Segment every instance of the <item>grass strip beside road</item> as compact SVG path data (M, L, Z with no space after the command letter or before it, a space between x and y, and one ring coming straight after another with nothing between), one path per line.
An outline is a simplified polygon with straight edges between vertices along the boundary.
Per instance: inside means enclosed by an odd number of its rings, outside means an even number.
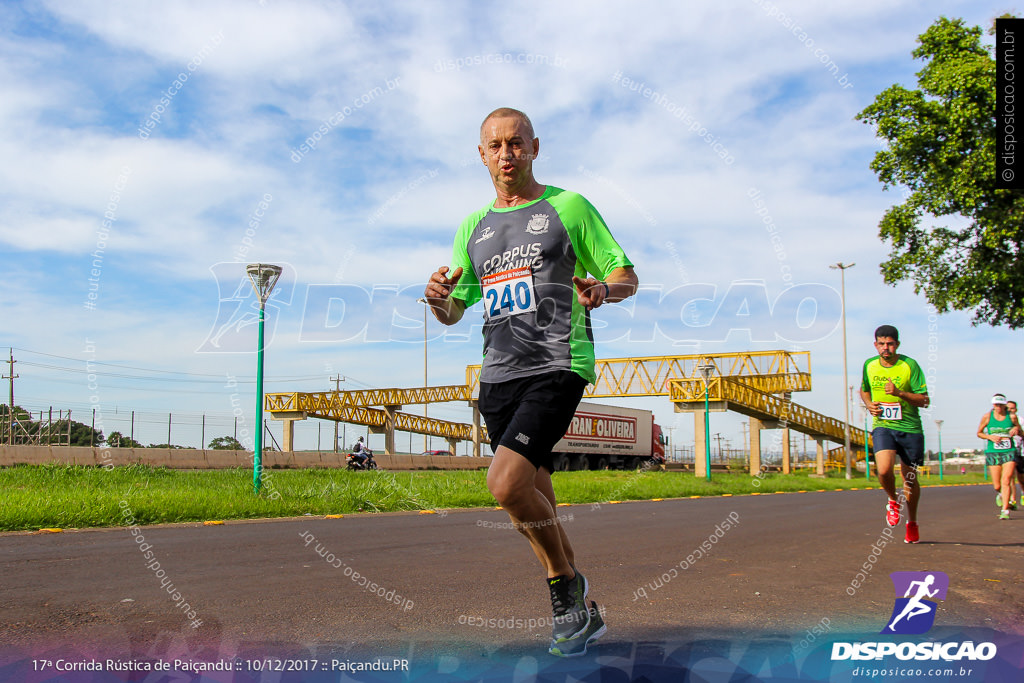
M65 465L19 466L0 468L0 531L123 526L127 509L140 525L164 523L396 511L437 510L495 506L495 501L487 490L485 471L379 471L357 472L335 469L267 470L261 495L252 492L252 470L176 470L135 465L110 469ZM825 490L878 488L877 480L846 479L839 473L820 479L803 474L750 476L736 473L714 473L712 482L681 472L594 471L556 473L553 478L559 501L572 504L725 495ZM981 483L984 479L979 475L946 475L943 484ZM922 480L925 486L939 483L937 475Z

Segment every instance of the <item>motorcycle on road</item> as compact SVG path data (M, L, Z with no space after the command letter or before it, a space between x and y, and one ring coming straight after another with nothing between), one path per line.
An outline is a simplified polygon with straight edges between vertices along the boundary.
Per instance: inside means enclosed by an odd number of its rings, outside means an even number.
M346 457L346 466L348 470L356 471L367 470L377 470L378 466L373 457L373 452L367 449L363 449L360 453L365 455L366 459L361 461L357 453L349 453Z

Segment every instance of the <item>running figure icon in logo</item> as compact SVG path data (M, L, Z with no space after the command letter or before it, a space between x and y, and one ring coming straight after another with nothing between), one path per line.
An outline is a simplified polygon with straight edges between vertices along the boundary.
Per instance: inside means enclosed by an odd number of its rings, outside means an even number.
M887 626L880 632L884 634L922 634L928 631L934 623L937 603L929 598L945 599L949 584L949 578L944 572L895 572L890 575L897 595L893 611Z

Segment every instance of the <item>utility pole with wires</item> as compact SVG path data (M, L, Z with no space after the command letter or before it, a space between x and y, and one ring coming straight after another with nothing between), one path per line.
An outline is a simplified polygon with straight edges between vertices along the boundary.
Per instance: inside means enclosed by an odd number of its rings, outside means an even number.
M338 442L339 434L338 435L339 427L339 421L336 420L334 430L334 452L337 453L339 452ZM340 382L345 381L345 377L340 375L340 373L335 377L330 377L329 380L335 382L335 391L336 393L340 392Z
M1 377L9 380L8 426L7 435L7 444L12 446L13 442L14 410L14 380L20 376L13 373L13 369L15 361L13 357L13 347L11 347L9 361L7 361L9 366L8 375Z

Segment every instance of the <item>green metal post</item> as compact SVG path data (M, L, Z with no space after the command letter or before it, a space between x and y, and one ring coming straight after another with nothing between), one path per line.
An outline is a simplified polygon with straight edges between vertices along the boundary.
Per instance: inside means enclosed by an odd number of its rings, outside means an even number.
M253 482L254 492L258 494L261 490L262 470L263 411L263 368L264 334L264 306L261 301L259 313L258 336L258 363L256 384L257 404L255 434L255 447L253 461Z
M943 455L941 441L941 427L938 431L939 451L939 464L940 468L939 473L939 478L941 482L943 479Z
M711 479L710 442L709 431L709 389L707 381L705 379L705 410L704 415L705 437L706 478L710 483Z
M257 263L246 266L246 272L251 281L259 300L257 375L256 389L257 399L254 452L253 457L253 487L256 494L260 494L262 483L263 423L263 399L264 333L265 305L283 270L281 266L270 264Z
M870 481L870 470L869 443L868 419L866 416L865 421L864 443L866 479Z

